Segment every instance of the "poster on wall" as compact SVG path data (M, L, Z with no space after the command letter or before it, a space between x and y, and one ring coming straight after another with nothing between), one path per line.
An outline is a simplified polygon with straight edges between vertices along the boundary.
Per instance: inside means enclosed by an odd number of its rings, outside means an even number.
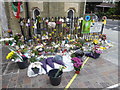
M94 33L101 32L102 24L102 22L95 22L94 25L93 24L90 28L90 33Z
M91 20L88 21L84 20L83 19L82 26L82 33L81 31L82 34L86 33L90 33Z

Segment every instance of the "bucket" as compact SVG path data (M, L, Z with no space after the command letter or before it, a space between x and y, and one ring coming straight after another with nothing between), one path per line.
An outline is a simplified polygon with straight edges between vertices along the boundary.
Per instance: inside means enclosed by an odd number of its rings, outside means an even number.
M93 58L96 59L100 57L100 55L101 54L97 53L92 54L94 55Z
M17 64L20 69L24 69L28 67L29 65L28 59L27 58L23 58L23 62L17 62Z
M55 75L59 69L53 69L49 71L48 75L50 79L50 83L54 86L58 86L61 82L62 73L63 73L61 70L56 78Z

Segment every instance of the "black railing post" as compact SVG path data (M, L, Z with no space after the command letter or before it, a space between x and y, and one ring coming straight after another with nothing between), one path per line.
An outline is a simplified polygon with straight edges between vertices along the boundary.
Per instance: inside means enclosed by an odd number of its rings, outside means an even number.
M29 10L29 6L28 2L25 2L26 10L26 16L27 20L30 19ZM28 25L28 36L30 40L32 38L30 25ZM30 22L29 24L31 24Z

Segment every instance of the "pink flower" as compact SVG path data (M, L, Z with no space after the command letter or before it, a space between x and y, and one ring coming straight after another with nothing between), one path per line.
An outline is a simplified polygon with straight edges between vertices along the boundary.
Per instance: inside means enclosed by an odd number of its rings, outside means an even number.
M103 52L101 50L97 50L94 52L101 54Z

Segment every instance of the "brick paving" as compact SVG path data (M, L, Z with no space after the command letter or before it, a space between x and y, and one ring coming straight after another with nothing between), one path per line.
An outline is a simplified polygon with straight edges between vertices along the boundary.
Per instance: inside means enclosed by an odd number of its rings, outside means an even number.
M16 63L11 62L5 59L6 54L10 51L4 47L2 49L2 82L2 88L65 88L65 87L73 76L74 76L74 71L63 73L61 84L58 86L52 86L50 83L49 78L46 73L46 75L39 75L35 77L29 78L27 75L27 69L22 69L20 70L16 64ZM80 73L73 82L71 86L70 85L70 90L73 88L105 88L107 87L118 83L118 66L100 57L101 58L99 58L95 60L91 58L88 61L84 67L81 71Z

